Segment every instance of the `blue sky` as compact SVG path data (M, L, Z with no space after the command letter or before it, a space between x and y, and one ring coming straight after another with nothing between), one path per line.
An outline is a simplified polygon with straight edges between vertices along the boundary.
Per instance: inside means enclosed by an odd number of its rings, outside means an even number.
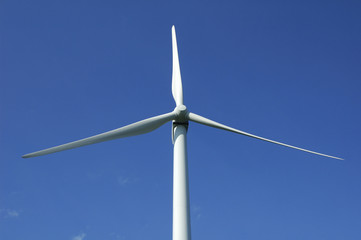
M0 239L8 240L27 239L86 240L171 239L172 201L172 156L171 125L167 124L150 134L98 144L32 159L21 159L23 154L86 137L173 110L174 106L171 91L171 25L176 26L185 102L189 110L224 124L265 137L343 158L347 161L338 161L282 147L193 123L189 125L188 143L192 239L219 239L276 240L301 239L361 239L361 150L360 146L361 60L361 3L357 1L61 1L33 1L3 0L0 4Z

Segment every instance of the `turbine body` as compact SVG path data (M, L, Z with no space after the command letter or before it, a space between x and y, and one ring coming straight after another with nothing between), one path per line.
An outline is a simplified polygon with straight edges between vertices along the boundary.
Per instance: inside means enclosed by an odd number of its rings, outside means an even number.
M232 132L257 139L286 147L295 149L314 154L320 155L326 157L342 160L344 159L332 156L308 150L265 138L236 129L227 126L188 111L187 107L183 103L183 91L180 71L177 42L175 28L173 25L172 30L173 73L172 74L172 94L176 105L175 109L171 112L153 117L110 131L72 142L23 155L23 158L35 157L79 147L96 143L143 134L153 131L169 121L173 121L172 128L172 137L174 145L173 187L173 240L191 240L191 234L189 200L188 164L187 161L187 139L188 121L191 121L208 126Z

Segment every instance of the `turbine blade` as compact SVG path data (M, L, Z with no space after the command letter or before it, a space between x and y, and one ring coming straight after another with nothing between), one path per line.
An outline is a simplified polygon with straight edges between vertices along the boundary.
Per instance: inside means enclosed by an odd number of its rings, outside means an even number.
M208 119L193 113L189 113L188 115L188 119L194 122L195 122L208 126L220 129L225 130L236 133L268 142L276 144L295 149L307 152L314 154L323 156L340 160L344 160L341 158L332 156L312 151L294 146L287 144L268 139L258 136L242 131L232 128L227 126Z
M178 54L177 42L176 38L176 34L174 24L172 27L172 43L173 61L172 80L172 94L177 106L182 105L183 105L183 93L181 77L180 70Z
M167 114L159 115L154 117L139 121L135 123L113 130L93 136L72 142L57 146L24 155L21 157L27 158L39 156L53 153L83 146L97 143L116 139L120 138L133 136L147 133L152 131L158 128L167 122L175 119L175 114L172 112Z

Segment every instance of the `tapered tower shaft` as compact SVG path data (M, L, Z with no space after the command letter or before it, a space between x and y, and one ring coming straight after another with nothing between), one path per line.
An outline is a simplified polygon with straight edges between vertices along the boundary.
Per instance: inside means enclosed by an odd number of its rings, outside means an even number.
M188 171L186 137L187 132L187 128L184 124L175 125L173 129L174 133L174 154L173 177L173 240L191 240L190 217L189 194Z

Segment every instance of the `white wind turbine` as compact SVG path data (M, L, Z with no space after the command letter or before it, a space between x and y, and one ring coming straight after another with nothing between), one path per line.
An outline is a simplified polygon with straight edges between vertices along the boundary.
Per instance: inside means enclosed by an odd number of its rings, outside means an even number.
M173 25L172 30L173 67L172 80L172 92L176 105L175 109L171 112L146 119L117 129L79 140L50 148L24 155L21 157L26 158L40 156L79 147L96 143L148 133L158 128L167 122L172 121L172 137L174 145L174 159L173 182L173 240L191 240L189 203L189 188L188 177L187 156L186 137L188 126L188 121L196 122L208 126L225 130L243 135L287 147L331 158L342 160L344 159L297 147L283 143L261 137L229 127L188 111L185 105L183 105L183 93L178 54L175 28Z

